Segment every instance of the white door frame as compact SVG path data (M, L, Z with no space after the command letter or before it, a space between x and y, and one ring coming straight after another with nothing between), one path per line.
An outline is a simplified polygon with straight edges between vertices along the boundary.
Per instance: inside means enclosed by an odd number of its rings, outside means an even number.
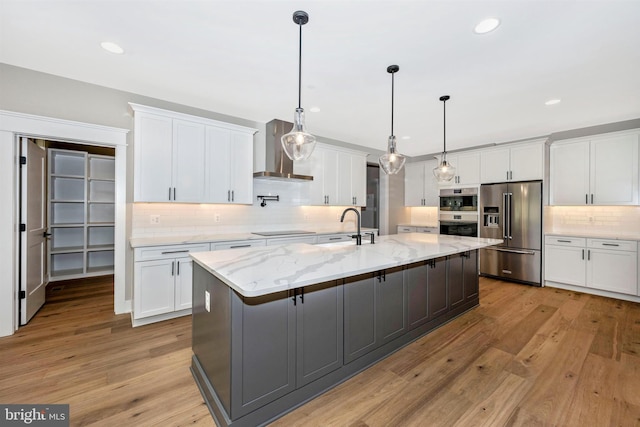
M0 110L0 202L3 206L0 210L0 273L7 274L6 279L0 280L0 336L12 335L19 327L18 308L19 283L18 279L19 251L19 174L18 157L20 153L18 135L47 139L110 147L115 148L115 163L116 183L115 194L114 301L114 310L116 314L131 312L131 302L126 300L126 217L127 137L128 129L124 129Z

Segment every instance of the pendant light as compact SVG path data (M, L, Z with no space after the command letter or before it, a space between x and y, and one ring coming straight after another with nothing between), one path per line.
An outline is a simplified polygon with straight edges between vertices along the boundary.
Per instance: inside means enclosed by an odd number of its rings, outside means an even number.
M384 172L388 175L396 174L401 170L404 165L407 157L397 152L396 147L396 138L393 131L394 103L394 74L399 71L399 65L391 65L387 68L387 72L391 74L392 78L391 126L391 133L388 140L388 151L379 158L379 163Z
M285 152L290 159L295 160L302 160L308 158L313 151L316 142L316 138L305 130L305 122L304 111L301 107L301 65L302 43L302 26L308 22L309 18L308 14L304 11L297 11L293 13L293 20L299 27L299 71L298 98L298 106L295 111L294 118L294 123L290 132L281 137L281 141Z
M454 166L447 162L446 157L446 101L450 99L450 96L446 95L439 98L443 103L444 121L444 144L442 156L441 160L438 166L435 168L433 170L434 175L439 182L446 182L451 181L455 174L456 170Z

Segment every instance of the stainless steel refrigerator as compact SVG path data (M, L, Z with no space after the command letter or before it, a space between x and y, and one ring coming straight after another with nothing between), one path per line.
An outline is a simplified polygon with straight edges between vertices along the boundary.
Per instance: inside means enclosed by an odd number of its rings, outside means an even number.
M542 221L542 181L528 181L481 185L480 200L480 237L502 239L504 244L483 249L480 253L480 275L489 276L538 286L542 285L541 279Z

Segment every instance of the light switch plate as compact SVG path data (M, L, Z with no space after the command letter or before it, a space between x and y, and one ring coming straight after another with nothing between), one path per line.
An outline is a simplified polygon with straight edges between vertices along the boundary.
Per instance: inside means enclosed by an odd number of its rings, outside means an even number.
M207 291L205 291L205 310L208 312L210 312L210 293Z

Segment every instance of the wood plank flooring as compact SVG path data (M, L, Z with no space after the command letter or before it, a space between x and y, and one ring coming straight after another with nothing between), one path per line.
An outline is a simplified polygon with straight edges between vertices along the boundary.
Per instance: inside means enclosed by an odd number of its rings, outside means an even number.
M550 288L537 288L482 278L480 306L401 350L330 391L272 423L275 426L640 426L640 304ZM110 277L80 282L57 282L48 287L47 303L32 321L11 337L0 338L0 403L70 403L71 426L155 426L214 425L188 369L191 355L191 318L187 317L131 329L129 315L113 315L113 281Z

